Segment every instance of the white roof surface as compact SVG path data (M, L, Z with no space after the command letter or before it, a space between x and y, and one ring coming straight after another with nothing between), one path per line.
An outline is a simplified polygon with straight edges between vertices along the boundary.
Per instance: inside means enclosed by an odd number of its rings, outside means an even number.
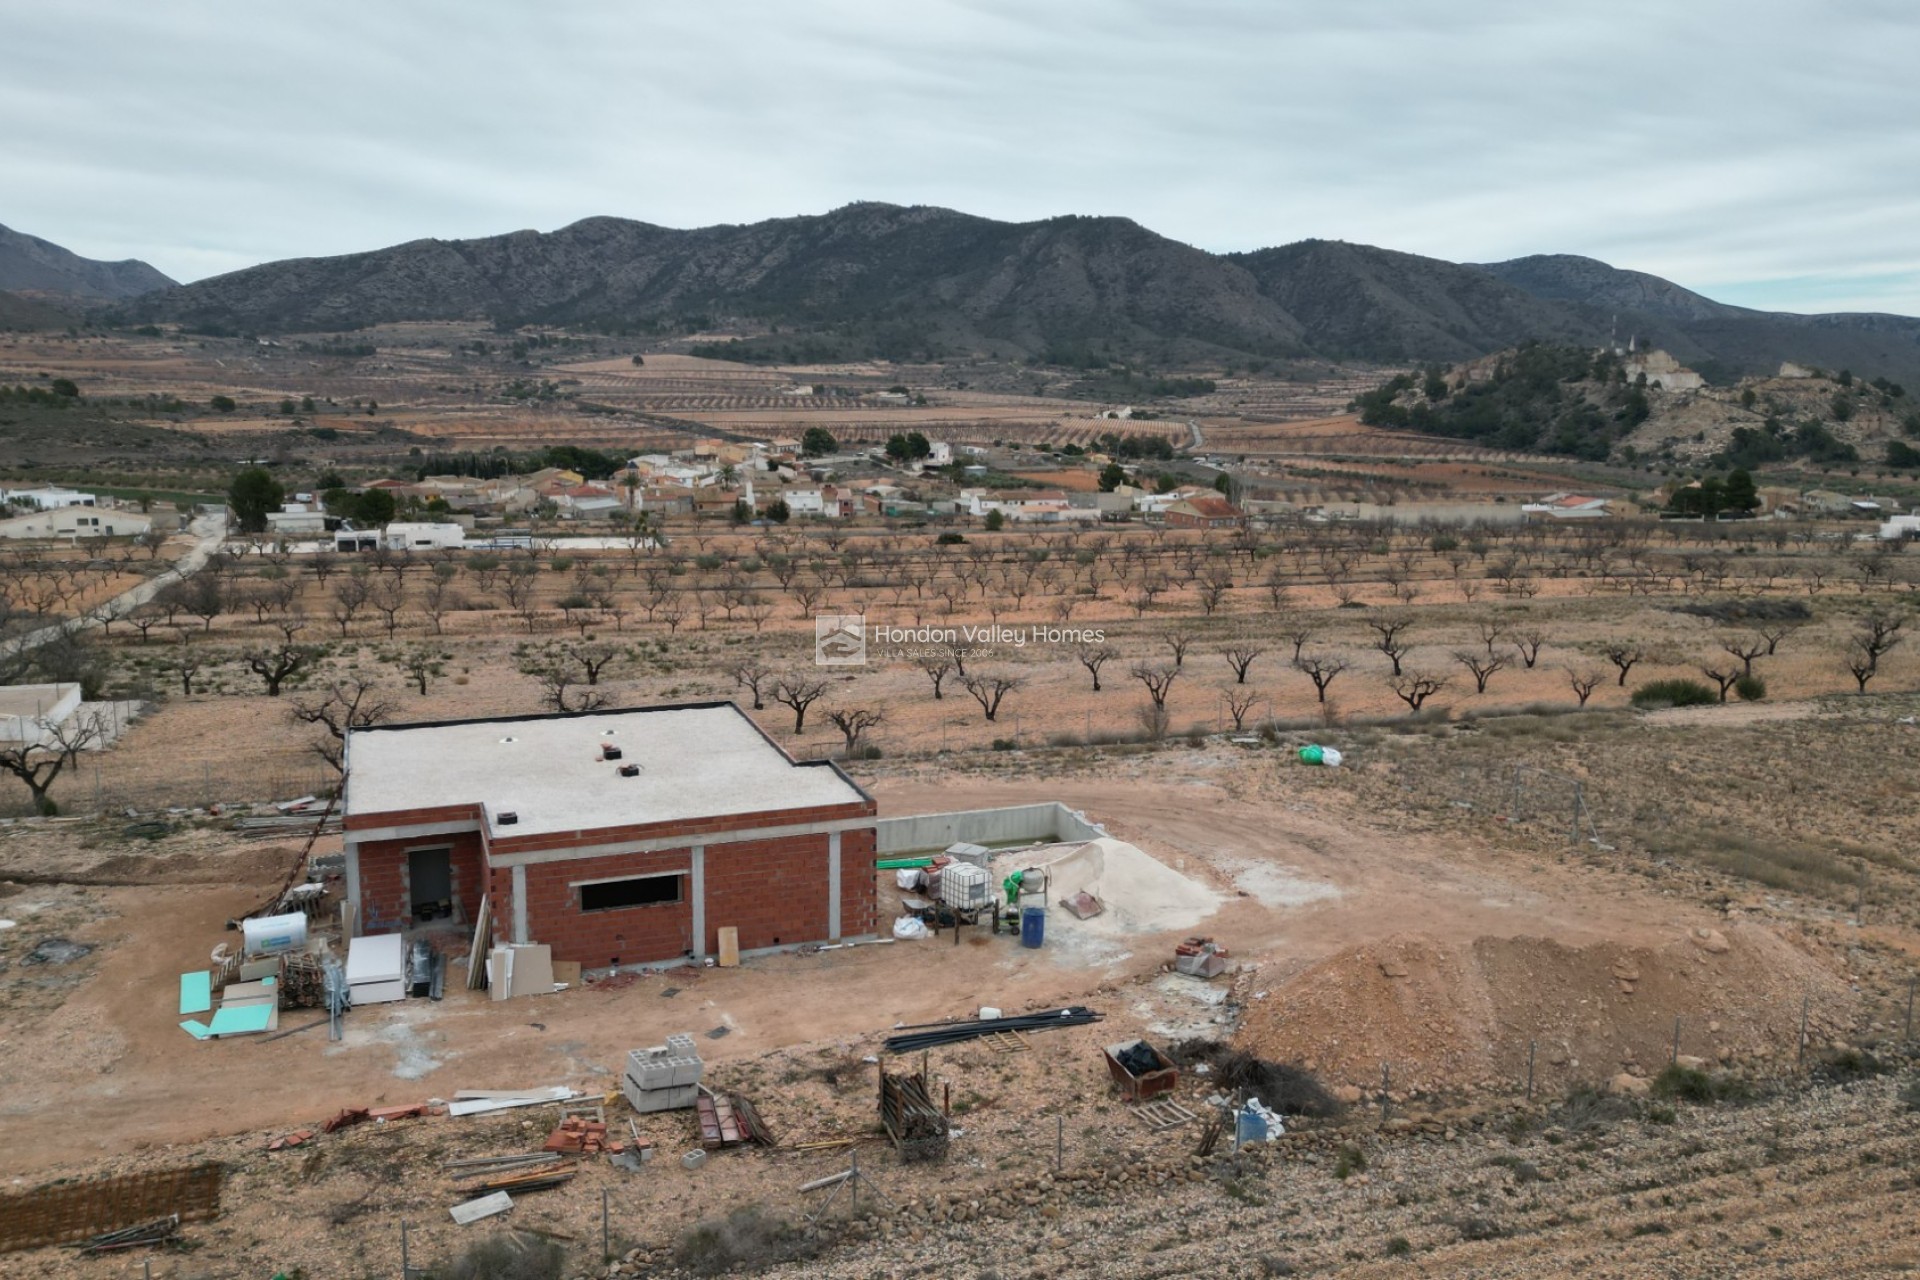
M484 805L490 834L511 837L860 802L866 797L836 770L824 765L796 765L732 704L380 728L352 732L348 750L347 815L480 803ZM617 771L624 763L641 765L639 777L621 777ZM602 760L602 745L619 746L622 759ZM516 812L517 823L502 826L498 814Z

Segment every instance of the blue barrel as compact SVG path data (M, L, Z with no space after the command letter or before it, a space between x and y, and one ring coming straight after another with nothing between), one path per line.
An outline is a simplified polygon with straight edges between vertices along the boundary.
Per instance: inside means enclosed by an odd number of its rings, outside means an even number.
M1021 937L1022 947L1040 949L1044 942L1046 909L1039 906L1026 906L1021 909Z

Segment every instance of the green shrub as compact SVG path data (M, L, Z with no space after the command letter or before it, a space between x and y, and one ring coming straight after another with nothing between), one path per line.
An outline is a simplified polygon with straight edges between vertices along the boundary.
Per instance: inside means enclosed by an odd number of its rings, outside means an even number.
M785 1220L770 1216L757 1206L747 1206L730 1212L725 1218L709 1220L689 1228L679 1239L673 1258L676 1266L695 1275L710 1276L736 1270L758 1271L789 1262L811 1258L818 1247L805 1239L801 1232Z
M433 1272L435 1280L558 1280L565 1271L565 1255L560 1246L553 1241L523 1233L493 1235L472 1244L445 1270Z
M1357 1173L1364 1172L1368 1166L1367 1156L1359 1147L1352 1144L1345 1144L1339 1149L1334 1170L1335 1177L1344 1180Z
M1759 701L1767 696L1767 687L1764 679L1756 675L1744 675L1735 682L1734 689L1739 698L1745 701Z
M939 534L936 539L936 546L964 545L967 541L963 534L953 531L946 531Z
M1665 1068L1652 1082L1652 1091L1655 1097L1698 1103L1711 1103L1716 1097L1712 1079L1705 1071L1681 1066L1676 1063Z
M1638 708L1717 705L1720 699L1716 690L1701 682L1684 678L1670 678L1651 682L1636 689L1631 696L1631 703Z
M1412 1251L1412 1243L1402 1236L1395 1236L1388 1241L1385 1250L1387 1257L1402 1257L1410 1255Z
M1016 750L1018 745L1014 740L1005 738L995 738L991 745L991 749L997 752L1004 752Z

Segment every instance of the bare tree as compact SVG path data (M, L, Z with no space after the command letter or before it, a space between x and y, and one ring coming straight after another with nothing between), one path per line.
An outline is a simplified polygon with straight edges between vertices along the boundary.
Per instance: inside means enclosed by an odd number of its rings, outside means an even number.
M1566 671L1572 691L1576 694L1579 706L1584 707L1597 686L1604 680L1604 673L1590 668L1580 669L1569 667Z
M1803 625L1800 621L1783 621L1763 623L1756 628L1758 636L1765 642L1765 656L1774 656L1777 652L1777 646L1789 637Z
M930 679L934 700L943 700L943 683L948 674L953 671L954 665L950 657L940 656L927 656L919 659L917 663L918 669Z
M1416 671L1393 674L1388 682L1395 695L1408 705L1411 711L1417 712L1421 710L1425 701L1445 687L1447 683L1446 678Z
M584 675L570 658L554 646L547 646L524 657L519 668L522 673L535 679L540 686L542 703L559 715L576 715L610 706L610 699L599 690L585 686Z
M727 670L736 687L748 689L752 699L752 709L758 711L765 710L764 695L773 678L773 672L765 664L754 658L743 658L732 664Z
M240 654L241 662L264 682L266 695L272 697L280 696L283 685L317 662L326 652L324 647L291 642L244 649Z
M367 602L371 591L371 580L362 568L357 570L343 578L334 590L331 616L340 628L342 639L349 635L352 622L359 611Z
M1292 650L1291 663L1296 666L1301 662L1303 649L1318 636L1317 629L1303 615L1293 614L1276 619L1274 630L1275 634L1290 644Z
M378 695L377 686L370 677L355 675L334 682L320 698L295 700L290 707L290 715L296 722L319 726L326 735L312 746L313 751L337 771L342 770L346 737L351 731L373 727L390 719L394 711L394 705Z
M1178 664L1138 662L1130 668L1129 675L1141 682L1154 706L1164 708L1172 685L1182 670Z
M430 680L445 675L444 665L450 655L432 645L415 644L390 655L387 660L406 677L407 681L416 687L421 697L428 694Z
M977 672L963 678L963 685L980 706L987 722L995 722L1004 697L1023 686L1025 682L1023 678L999 673Z
M1880 658L1901 642L1906 620L1903 616L1877 608L1861 619L1848 643L1846 665L1856 681L1858 693L1864 694L1868 683L1877 675Z
M808 708L825 694L827 687L826 681L793 674L782 677L775 685L772 694L774 700L787 706L795 712L794 734L798 735L804 732L804 722Z
M95 744L102 737L102 726L97 716L74 713L63 719L44 716L34 718L23 740L0 747L0 767L22 781L30 791L34 812L43 815L54 815L59 811L48 793L58 776L83 751Z
M827 718L842 734L845 741L845 753L849 756L854 755L866 731L884 722L884 713L878 710L863 708L844 709L831 709L826 712Z
M1092 691L1101 692L1100 669L1115 656L1114 651L1104 644L1080 643L1075 650L1075 658L1090 674L1092 681Z
M1743 676L1741 669L1732 663L1716 663L1710 659L1699 663L1699 669L1703 676L1717 684L1719 695L1719 701L1724 704L1728 701L1728 692Z
M1349 662L1330 654L1318 653L1303 655L1294 661L1293 666L1307 676L1315 686L1318 702L1323 706L1326 701L1326 691L1336 677L1349 668Z
M1543 630L1529 627L1515 632L1512 638L1525 668L1530 670L1535 668L1541 650L1547 638Z
M213 653L190 643L185 629L179 632L179 640L162 662L162 666L171 674L179 677L183 696L190 696L193 691L193 682L200 672L218 660Z
M226 609L226 594L219 579L215 574L205 571L171 585L169 589L178 588L184 611L203 620L203 630L210 631L214 620Z
M391 642L397 629L397 621L400 611L406 606L407 596L403 578L398 574L390 578L380 580L373 584L367 600L383 618L387 637Z
M1377 634L1374 646L1391 660L1393 677L1402 675L1402 660L1412 645L1402 637L1412 624L1412 619L1405 614L1384 613L1369 616L1365 624Z
M1225 650L1223 654L1234 672L1236 685L1244 685L1252 663L1267 651L1264 647L1251 644L1238 644Z
M1618 669L1618 686L1623 688L1633 666L1643 660L1645 656L1644 650L1639 646L1626 641L1615 641L1607 644L1603 649L1604 657Z
M1257 690L1237 684L1222 692L1222 698L1233 724L1233 732L1238 733L1243 731L1245 718L1261 698Z
M1488 682L1494 674L1511 664L1512 659L1507 654L1492 651L1454 650L1453 656L1457 662L1468 670L1473 676L1478 694L1484 694Z

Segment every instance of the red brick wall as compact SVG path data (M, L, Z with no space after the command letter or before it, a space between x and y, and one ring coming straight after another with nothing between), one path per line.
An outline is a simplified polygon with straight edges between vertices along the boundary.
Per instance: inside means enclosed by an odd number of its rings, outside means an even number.
M876 830L871 828L842 832L841 839L841 923L843 937L858 937L876 932Z
M550 945L554 959L577 961L590 968L678 958L692 948L692 890L690 874L683 883L681 902L582 913L576 882L691 870L691 851L682 849L649 853L631 853L530 865L525 868L529 941ZM497 902L506 902L504 925L495 936L503 939L511 936L511 870L494 869L494 880L508 890Z
M744 950L827 940L829 925L827 834L755 841L706 845L705 862L707 953L717 954L719 927L737 927L739 947Z
M410 924L409 850L449 846L454 893L462 919L471 921L476 915L482 890L483 864L481 836L477 831L449 835L367 842L359 845L361 927L364 933L387 932Z

